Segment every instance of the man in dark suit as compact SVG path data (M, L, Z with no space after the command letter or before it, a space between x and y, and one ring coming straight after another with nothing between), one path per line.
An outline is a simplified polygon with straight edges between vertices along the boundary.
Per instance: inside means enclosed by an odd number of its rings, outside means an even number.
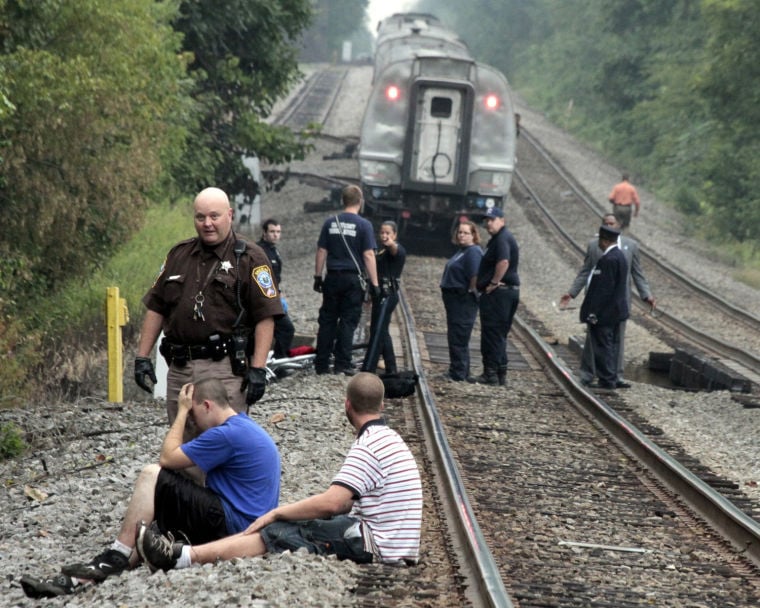
M636 240L621 234L618 240L618 246L625 256L628 267L628 277L626 281L627 291L627 299L630 312L632 289L630 283L632 281L640 298L654 308L656 304L656 300L652 293L648 282L643 272L640 260L639 246ZM583 264L569 289L560 299L560 306L564 307L587 286L590 273L603 253L598 244L598 238L589 240ZM588 333L587 335L582 354L580 369L580 379L583 384L590 384L596 376ZM621 321L618 334L619 342L618 346L617 383L618 388L627 388L631 386L623 380L625 362L624 349L626 321ZM604 225L622 231L621 225L612 213L605 215L602 221Z
M617 351L619 324L629 317L629 308L627 294L628 266L624 255L618 246L619 230L602 224L599 230L599 247L603 252L592 271L585 297L580 310L580 321L587 324L590 344L600 388L614 390L617 386Z

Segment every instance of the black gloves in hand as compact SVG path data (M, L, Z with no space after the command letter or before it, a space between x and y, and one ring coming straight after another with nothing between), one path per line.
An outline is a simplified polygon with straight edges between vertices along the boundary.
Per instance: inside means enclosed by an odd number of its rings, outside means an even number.
M241 386L241 393L247 389L245 401L248 407L255 403L263 397L265 393L266 383L266 368L249 367L247 371Z
M381 289L379 285L370 285L369 289L370 293L370 295L374 301L380 300L382 293Z
M322 292L323 283L323 279L322 276L318 275L314 275L314 279L313 288L314 291L320 293Z
M148 385L146 382L146 377L151 380L154 385L158 382L157 381L153 364L150 358L146 357L135 357L134 372L135 380L138 386L149 393L153 393L153 387Z

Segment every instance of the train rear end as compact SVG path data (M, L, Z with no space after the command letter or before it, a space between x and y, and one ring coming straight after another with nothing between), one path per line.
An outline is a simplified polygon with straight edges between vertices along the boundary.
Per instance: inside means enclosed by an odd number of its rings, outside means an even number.
M366 201L366 214L378 222L391 218L398 223L402 233L411 231L415 238L447 233L464 217L478 219L490 206L503 206L506 201L514 168L515 124L507 80L499 72L465 57L439 56L430 55L388 65L376 81L363 123L359 156L361 179Z

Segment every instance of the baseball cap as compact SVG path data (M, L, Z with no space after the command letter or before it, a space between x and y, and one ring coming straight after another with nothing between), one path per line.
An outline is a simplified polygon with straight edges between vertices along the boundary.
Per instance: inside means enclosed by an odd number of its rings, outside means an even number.
M504 213L502 209L498 207L490 207L486 212L484 216L486 218L504 218Z

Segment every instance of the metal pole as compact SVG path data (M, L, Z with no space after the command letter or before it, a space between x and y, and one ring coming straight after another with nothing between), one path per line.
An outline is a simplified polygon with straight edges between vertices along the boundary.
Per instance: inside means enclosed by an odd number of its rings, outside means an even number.
M125 299L119 297L119 287L108 287L106 298L106 315L108 362L108 398L110 402L119 403L123 402L123 356L122 327L128 322L128 312Z

